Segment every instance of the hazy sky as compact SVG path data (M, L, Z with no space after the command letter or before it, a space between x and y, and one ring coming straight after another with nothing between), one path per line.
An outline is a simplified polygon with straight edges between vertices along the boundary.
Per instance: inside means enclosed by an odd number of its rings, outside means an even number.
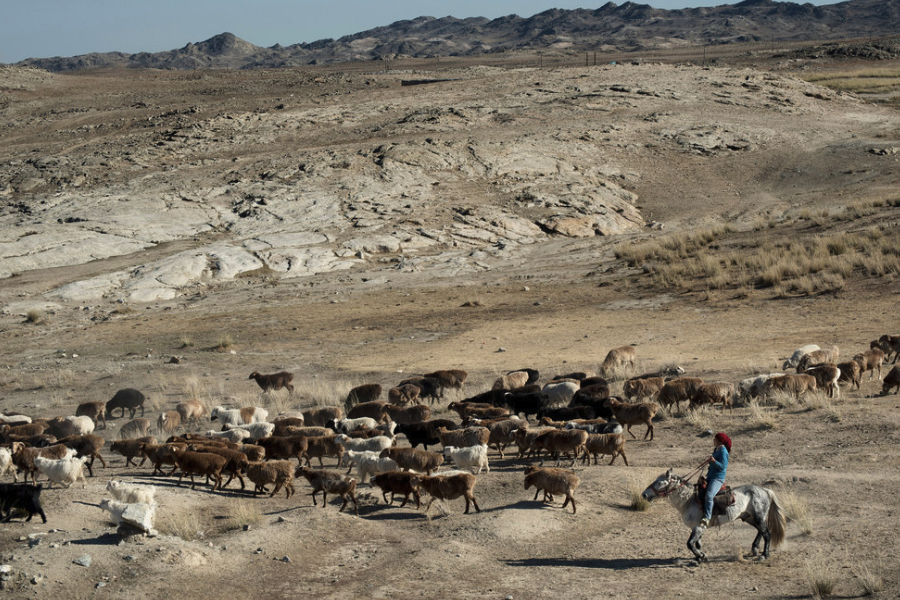
M606 3L571 0L365 0L6 0L0 0L0 63L14 63L29 57L73 56L93 52L156 52L183 47L187 42L199 42L227 31L257 46L288 45L344 36L398 21L423 16L483 17L492 18L513 14L528 17L551 8L573 9L578 8L595 9ZM733 4L722 0L637 0L665 9ZM815 5L832 4L834 0L811 0Z

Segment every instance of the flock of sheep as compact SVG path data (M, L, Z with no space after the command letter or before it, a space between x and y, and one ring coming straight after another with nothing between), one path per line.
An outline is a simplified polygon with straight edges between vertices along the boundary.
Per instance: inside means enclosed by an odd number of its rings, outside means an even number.
M782 366L797 373L760 375L738 382L705 382L676 367L624 380L623 399L612 396L608 380L588 371L559 375L541 386L536 369L513 370L497 379L491 389L448 405L460 418L432 418L432 405L443 400L447 389L462 390L468 374L461 370L438 371L400 381L382 401L382 385L367 384L351 389L343 406L326 406L282 414L270 421L267 410L257 407L207 409L199 400L187 400L157 416L156 429L170 437L160 444L152 434L152 422L144 416L144 395L136 389L121 389L110 401L79 404L75 415L42 420L19 414L0 415L0 477L11 473L14 483L0 483L0 520L7 521L19 513L46 517L41 507L38 477L45 477L51 486L85 485L84 468L92 477L95 458L107 467L102 452L106 440L94 430L107 427L107 418L130 416L108 449L125 457L125 467L151 464L155 475L190 477L192 490L202 477L211 491L225 489L235 478L244 491L247 477L255 494L295 494L294 481L301 477L309 483L314 506L321 491L324 506L329 493L342 498L341 512L351 503L357 512L356 487L367 483L380 490L387 504L402 494L404 507L412 496L419 508L423 491L433 500L465 499L466 509L480 510L474 494L478 474L489 473L491 450L504 459L504 450L515 444L518 459L541 459L524 471L524 488L544 492L544 502L552 502L557 494L576 512L574 493L581 481L574 471L560 467L564 455L587 464L609 454L612 465L620 454L628 466L624 445L633 425L646 425L645 439L653 439L653 420L661 406L689 407L716 404L731 408L735 399L766 398L779 392L799 396L820 391L839 397L841 381L858 388L865 371L880 376L883 362L900 357L900 336L885 335L848 361L840 362L838 347L802 346ZM149 532L156 507L152 486L111 481L108 489L114 496L100 503L116 523ZM635 367L634 346L611 349L600 369L607 377ZM264 391L294 390L292 373L254 374L250 375ZM895 365L884 378L882 394L900 390L900 367ZM182 429L197 429L208 420L222 429L177 435ZM440 470L449 458L457 470ZM545 458L556 459L556 467L544 466ZM324 458L335 461L336 468L325 468ZM427 449L440 444L442 452Z

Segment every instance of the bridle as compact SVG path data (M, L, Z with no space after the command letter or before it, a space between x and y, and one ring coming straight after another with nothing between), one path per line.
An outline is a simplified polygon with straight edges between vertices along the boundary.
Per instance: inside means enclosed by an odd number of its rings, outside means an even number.
M710 462L709 458L702 463L692 472L688 476L681 478L674 476L675 479L680 479L680 483L671 488L659 491L653 487L649 488L652 490L656 497L665 498L676 492L679 489L684 486ZM666 483L671 483L671 479Z

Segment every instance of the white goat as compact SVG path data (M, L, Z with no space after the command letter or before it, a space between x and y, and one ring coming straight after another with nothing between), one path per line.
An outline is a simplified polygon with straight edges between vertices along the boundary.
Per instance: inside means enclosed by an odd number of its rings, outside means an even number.
M155 504L155 495L156 487L151 485L139 485L131 484L121 480L110 480L107 485L107 490L111 492L115 499L121 502L130 504L135 503L141 503L151 505Z
M157 504L135 503L127 503L115 500L105 498L100 501L100 508L106 510L110 515L111 520L119 527L124 523L145 532L154 532L153 525L153 521Z
M227 409L221 406L215 406L210 413L210 419L220 421L223 425L231 425L235 426L259 422L265 422L268 416L268 411L262 408L256 407L245 407L237 409Z
M18 481L16 468L12 461L12 455L9 448L0 448L0 478L7 473L12 473L14 477L14 482Z
M91 458L88 456L77 458L73 457L60 459L50 459L39 456L35 456L34 463L39 472L47 476L51 486L55 483L59 484L66 488L80 480L83 484L83 488L86 487L86 480L83 473L84 464Z
M94 421L88 416L68 416L64 418L73 424L72 435L85 435L93 433L95 426Z
M357 466L357 473L361 483L366 483L369 477L385 472L399 470L397 463L392 459L388 457L380 458L378 452L366 452L347 451L344 455L351 464Z
M275 424L266 422L258 422L242 425L234 425L226 424L225 426L226 430L230 430L241 429L246 430L249 434L245 441L252 443L262 438L273 435L275 428Z
M219 432L212 430L206 432L207 437L215 437L222 438L235 443L241 443L250 436L250 432L245 429L239 428Z
M334 443L344 447L345 451L352 450L356 452L365 452L369 451L379 453L386 448L390 448L393 444L392 438L385 436L377 436L370 438L351 438L344 434L338 434L333 438Z
M488 472L490 472L488 461L488 446L482 443L481 445L459 448L451 446L444 447L444 455L452 458L455 465L461 469L470 469L473 474L480 474L483 467Z
M353 419L346 418L338 420L335 418L334 423L336 430L346 434L363 429L373 429L377 427L378 423L375 419L368 417L361 417Z

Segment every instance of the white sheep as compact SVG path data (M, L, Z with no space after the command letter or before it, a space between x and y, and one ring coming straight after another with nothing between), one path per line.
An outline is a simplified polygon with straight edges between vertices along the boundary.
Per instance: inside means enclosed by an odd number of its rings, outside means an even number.
M219 421L224 425L241 425L259 422L265 422L268 416L268 411L262 408L249 406L237 409L227 409L222 406L215 406L210 413L210 419Z
M335 430L346 434L363 429L375 429L378 425L378 421L369 417L362 417L352 419L346 418L338 420L334 419L334 426Z
M460 448L452 446L448 446L444 448L444 455L452 458L455 465L461 469L470 469L473 474L480 474L483 467L488 472L490 472L488 461L488 446L484 444Z
M385 436L377 436L370 438L351 438L344 434L338 434L333 439L334 443L344 447L345 451L350 450L361 452L370 451L379 453L383 450L392 446L393 442L392 438Z
M212 430L206 432L207 437L222 438L235 443L241 443L250 436L250 432L245 429L238 428L220 432Z
M60 459L51 459L38 456L34 460L34 464L38 471L48 477L51 486L55 483L59 484L66 488L80 480L83 484L84 489L86 486L86 480L83 473L84 464L91 458L87 456L79 458L72 457Z
M226 430L242 429L247 431L249 434L246 440L251 443L255 442L261 438L273 435L275 428L275 424L266 422L258 422L242 425L234 425L226 424L225 426Z
M115 499L121 502L129 504L140 503L151 505L155 504L155 495L156 487L151 485L139 485L131 484L121 480L110 480L107 485L107 490L111 492Z
M71 422L73 426L72 433L69 435L85 435L93 433L95 426L94 421L88 416L68 416L64 418Z
M29 424L33 422L30 416L24 415L8 415L0 414L0 424L6 424L11 426L25 424Z
M809 344L801 347L794 351L790 358L785 361L782 368L785 370L789 368L796 368L803 356L808 353L820 350L819 346L815 344Z
M0 478L7 473L12 473L14 477L14 482L18 482L17 474L17 470L14 464L13 465L11 450L8 448L0 448Z
M155 514L156 504L137 503L128 503L104 498L99 502L99 507L107 511L110 515L111 519L118 528L124 523L134 528L151 534L155 534L153 527L153 521Z
M384 472L399 470L397 463L389 457L379 458L379 452L364 451L360 452L350 450L344 454L351 466L348 475L355 465L357 469L357 475L360 479L360 483L366 483L368 478Z
M569 404L575 394L580 388L579 384L567 380L562 382L550 382L543 387L542 392L542 397L547 407L565 406Z

